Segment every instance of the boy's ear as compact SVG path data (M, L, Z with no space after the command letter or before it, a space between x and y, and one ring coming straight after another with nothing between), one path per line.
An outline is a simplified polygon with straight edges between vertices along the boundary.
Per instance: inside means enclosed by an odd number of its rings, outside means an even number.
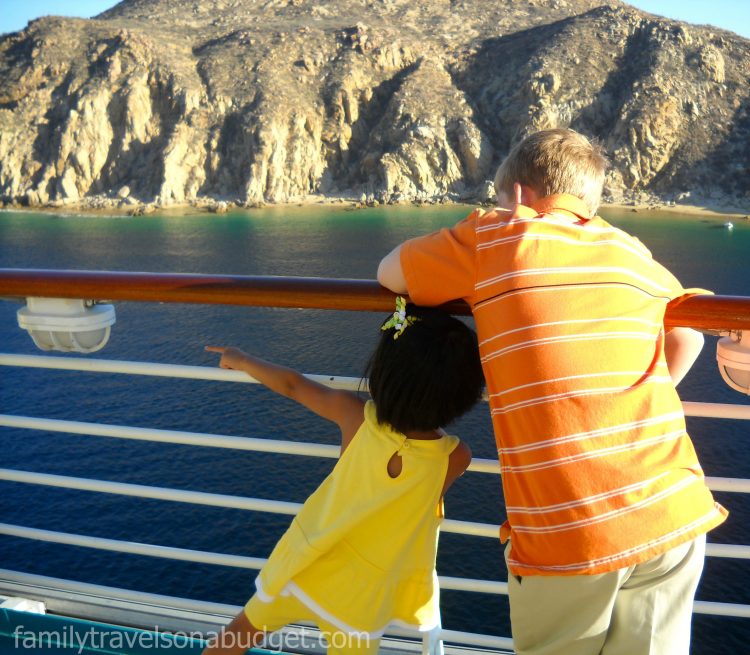
M524 205L529 206L540 198L539 194L531 187L516 182L513 186L513 194L507 194L501 191L497 193L497 199L499 206L513 210L519 205Z
M531 187L516 182L514 185L514 191L515 201L517 205L520 204L530 206L537 200L539 199L539 194Z

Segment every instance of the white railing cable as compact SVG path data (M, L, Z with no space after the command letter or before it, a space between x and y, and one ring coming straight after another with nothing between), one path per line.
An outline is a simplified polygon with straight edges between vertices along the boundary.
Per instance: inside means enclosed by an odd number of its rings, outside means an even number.
M468 633L459 631L442 629L439 634L441 639L445 642L462 646L468 646L474 649L478 648L505 651L513 651L513 641L511 638L488 635ZM471 653L477 652L473 650L466 650Z
M108 493L143 498L205 505L210 506L289 515L295 515L303 505L293 502L253 498L203 492L90 479L0 468L0 480L101 493ZM499 525L449 519L444 519L440 530L445 533L492 538L497 538L499 533ZM706 553L709 557L750 559L750 546L740 545L708 543Z
M54 531L0 523L0 534L14 537L137 555L147 556L249 569L261 569L267 560L263 558L259 558L148 544ZM508 585L504 582L442 576L438 576L441 589L485 593L496 595L507 595ZM695 611L701 613L750 618L750 605L696 601ZM441 634L444 639L450 641L451 637L445 635L460 634L444 630Z
M265 565L266 559L163 546L65 533L0 523L0 534L16 537L125 553L241 568L258 569ZM439 576L440 586L442 590L454 590L502 595L507 595L507 584L503 582ZM726 603L713 603L699 600L696 604L696 612L711 614L717 613L724 616L750 617L750 606Z
M15 537L115 552L218 565L240 568L259 569L266 563L267 559L217 553L149 544L67 533L2 523L0 523L0 534Z
M186 445L236 449L260 452L330 458L337 458L340 450L338 446L324 444L308 443L246 437L236 437L206 433L200 433L83 422L8 415L0 414L0 427L7 427L68 433L91 436L119 438ZM708 486L713 490L740 493L750 493L750 479L707 477ZM472 472L499 474L500 470L498 460L474 458L468 470Z
M4 523L0 523L0 534L7 536L110 551L200 563L212 564L238 568L259 569L265 565L267 559L164 546L54 531ZM438 576L441 589L507 595L507 583L474 579Z
M713 418L731 419L738 420L750 420L750 404L739 404L713 403L689 401L683 401L682 404L686 416L694 417Z
M136 497L204 505L210 506L289 515L296 515L302 505L298 503L284 501L252 498L221 494L157 487L135 484L115 482L7 469L2 468L0 472L0 480L93 492L106 493Z
M4 415L0 415L0 426L16 428L87 435L282 454L334 458L339 456L338 446L232 436ZM293 515L299 511L301 504L289 502L80 478L5 469L0 469L0 480L203 505ZM114 373L254 384L258 382L241 372L210 367L78 358L0 354L0 365L101 373ZM257 569L263 566L265 559L72 534L0 523L0 534L17 537L126 553L242 568ZM684 401L683 406L686 416L750 420L750 405L707 403ZM507 595L507 582L438 576L442 589ZM512 639L442 629L439 637L448 642L484 648L512 649ZM445 519L442 532L497 538L499 526L474 522ZM693 608L696 613L724 616L750 618L750 605L703 601L696 601ZM706 552L709 557L750 559L750 546L709 543ZM322 375L306 375L311 379L335 388L354 390L367 390L360 378ZM713 491L750 493L750 480L710 477L706 480ZM499 463L493 459L473 459L469 471L499 474Z
M156 594L135 590L118 588L4 569L0 569L0 588L12 590L12 594L24 597L38 595L41 589L64 593L65 598L105 600L110 607L121 608L154 609L160 614L168 610L171 616L177 616L186 620L191 631L196 620L213 621L218 628L241 610L240 606ZM492 648L513 650L511 638L442 629L440 633L450 642L471 646L487 646ZM391 626L385 634L389 636L418 638L422 635L415 630L395 626Z
M168 609L171 615L189 619L191 625L200 615L221 618L222 624L226 618L235 616L242 607L233 605L201 600L162 595L131 589L125 589L90 583L0 568L0 591L10 591L12 596L33 597L41 593L43 598L48 592L59 592L67 599L75 597L85 601L94 600L105 603L109 607L120 608L126 605L132 608L142 608L146 606L159 612Z
M742 605L729 603L710 601L694 601L693 612L697 614L702 614L718 616L745 618L750 618L750 605Z
M243 372L227 370L211 367L113 360L31 355L4 354L0 353L0 365L20 367L52 369L102 373L114 373L215 381L236 382L251 384L258 384L255 380ZM750 420L750 405L683 401L683 407L687 416ZM335 388L354 390L367 389L359 377L334 376L315 374L305 374L311 379Z
M187 445L234 449L270 453L331 458L338 458L341 449L334 445L298 442L246 437L237 437L207 433L199 433L149 428L140 428L116 425L9 415L0 414L0 427L39 430L92 436L118 438ZM474 458L468 470L478 472L500 474L499 464L497 460Z
M323 444L297 442L249 437L237 437L222 435L125 426L20 416L0 415L0 426L95 436L209 447L224 448L281 454L334 458L339 456L340 450L338 446Z
M303 505L299 503L237 496L124 483L0 468L0 480L20 483L33 484L100 493L107 493L160 500L189 503L251 511L295 515ZM499 526L474 522L445 519L441 527L442 532L474 536L497 538L499 533Z
M113 360L31 355L0 354L0 365L33 368L39 368L100 373L114 373L199 380L234 382L258 385L258 381L243 372L213 367ZM350 390L367 390L360 378L354 377L306 374L306 377L331 387Z
M738 493L750 493L750 479L716 477L708 476L706 478L706 483L712 491L718 491Z

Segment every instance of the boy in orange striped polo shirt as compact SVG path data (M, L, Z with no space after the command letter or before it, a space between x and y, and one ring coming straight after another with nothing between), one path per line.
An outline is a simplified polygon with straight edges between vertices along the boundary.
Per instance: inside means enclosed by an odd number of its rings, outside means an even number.
M381 284L421 305L437 305L461 297L470 305L476 322L500 463L508 519L501 530L509 573L509 591L514 644L518 654L688 654L692 600L703 568L706 532L725 520L726 511L713 500L691 442L675 386L693 364L703 345L702 335L684 327L665 332L662 321L668 304L688 293L639 241L596 216L607 162L600 148L570 129L552 129L533 134L514 147L497 171L495 186L500 207L485 213L479 209L453 227L405 242L382 260L377 274Z

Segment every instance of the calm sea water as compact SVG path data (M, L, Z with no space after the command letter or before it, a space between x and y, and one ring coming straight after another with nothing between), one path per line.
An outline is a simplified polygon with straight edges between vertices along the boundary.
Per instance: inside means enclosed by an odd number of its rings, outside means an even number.
M114 217L0 213L0 267L282 275L372 278L381 256L402 240L452 223L466 213L466 208L382 208L352 212L325 207L271 209L219 216ZM0 411L4 413L158 428L337 443L334 427L263 389L245 385L7 368L0 369ZM205 344L232 344L311 373L359 375L377 336L380 314L120 303L110 343L94 357L213 366L217 359L202 351ZM303 501L331 468L332 461L2 428L0 432L0 457L3 467L225 494ZM88 535L252 556L266 556L289 522L286 517L0 482L0 521ZM1 537L0 567L152 592L240 605L252 592L253 571L196 565ZM723 220L648 216L604 211L607 219L638 236L686 286L699 286L723 294L749 295L750 224L737 221L733 232L722 228ZM708 476L750 477L750 432L737 421L689 419L689 427ZM500 545L494 540L442 535L438 566L442 575L505 579ZM443 622L447 628L510 635L506 598L444 591ZM499 523L503 515L500 481L495 475L467 474L446 498L449 518ZM699 599L750 603L750 562L709 558ZM750 623L739 619L696 617L693 653L746 653ZM715 339L707 338L706 348L680 390L682 399L738 403L748 400L725 387L715 367ZM716 494L732 515L710 538L713 542L750 543L750 502L740 495ZM453 430L471 443L476 456L494 458L491 426L483 405L455 425ZM15 325L16 303L0 302L0 338L4 352L37 354L28 336Z

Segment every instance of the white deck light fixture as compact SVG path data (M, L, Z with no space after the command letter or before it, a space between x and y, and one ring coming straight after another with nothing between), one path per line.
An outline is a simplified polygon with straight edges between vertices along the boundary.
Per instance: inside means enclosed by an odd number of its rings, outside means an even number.
M28 331L36 346L45 351L54 350L65 352L92 353L102 349L109 340L111 327L116 321L114 306L105 304L96 304L92 301L75 299L39 298L31 297L26 299L26 306L17 311L18 326Z
M717 361L722 377L730 387L745 394L750 394L750 330L732 331L729 335L718 340L717 345Z

